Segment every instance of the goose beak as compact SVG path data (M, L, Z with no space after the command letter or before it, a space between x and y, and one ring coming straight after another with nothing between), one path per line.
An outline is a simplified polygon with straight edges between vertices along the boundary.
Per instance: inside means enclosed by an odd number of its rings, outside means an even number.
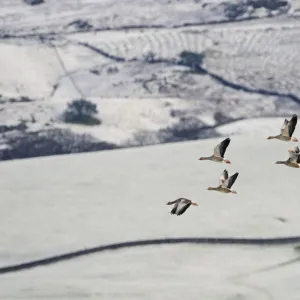
M192 201L192 205L197 206L198 206L198 204L193 202Z

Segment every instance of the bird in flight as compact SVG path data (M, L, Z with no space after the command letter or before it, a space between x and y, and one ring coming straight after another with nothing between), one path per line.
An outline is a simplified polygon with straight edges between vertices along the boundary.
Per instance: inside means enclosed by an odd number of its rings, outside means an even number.
M228 164L232 163L227 159L224 158L224 155L228 146L229 145L231 140L230 138L227 138L224 140L214 148L214 154L208 157L201 157L197 160L210 160L216 162L224 162Z
M176 214L178 216L183 214L191 205L198 206L198 204L188 199L184 198L179 198L175 200L170 202L166 203L166 205L171 205L175 204L173 208L170 213L172 214Z
M225 169L221 175L219 179L219 186L217 187L209 187L208 190L218 191L224 193L230 193L237 194L237 192L231 189L232 186L236 180L239 174L238 172L229 177L228 175L228 171Z
M286 118L284 121L281 128L281 133L275 136L270 136L266 139L277 139L283 141L289 141L298 142L298 139L292 136L294 132L297 122L297 116L295 113L290 120L289 122Z
M289 158L285 161L278 161L274 163L276 164L284 164L289 167L298 168L300 167L300 150L298 146L297 146L292 149L288 150L289 154Z

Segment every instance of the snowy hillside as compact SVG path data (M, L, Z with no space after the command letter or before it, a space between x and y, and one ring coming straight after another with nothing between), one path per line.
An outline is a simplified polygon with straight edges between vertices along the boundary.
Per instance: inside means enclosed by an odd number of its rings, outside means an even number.
M232 125L231 130L235 133L235 125L246 119L253 123L257 118L284 117L299 112L300 99L299 80L300 59L298 54L300 30L299 15L300 1L258 0L228 1L149 1L129 0L118 2L112 0L100 1L47 0L40 5L30 6L19 0L3 0L1 4L0 19L0 160L47 155L89 151L191 140L220 136L224 125ZM88 126L65 123L63 116L68 103L79 98L83 98L97 105L99 125ZM248 122L236 128L247 128Z
M0 170L0 204L1 208L0 229L0 267L106 244L134 240L175 237L232 237L257 238L299 236L300 204L298 194L299 170L273 164L278 160L284 160L287 156L287 150L293 143L265 140L265 135L257 133L255 137L234 136L226 153L232 164L228 165L196 160L201 156L208 155L220 139L215 139L110 151L7 162L2 162ZM9 274L0 274L0 299L46 299L113 299L207 299L246 300L285 299L288 293L290 300L298 300L300 296L298 254L293 245L260 247L254 246L190 245L186 244L125 249L117 251L96 253L92 255ZM234 186L238 194L223 194L206 190L210 186L217 185L219 177L225 166L230 173L241 172ZM199 207L191 207L180 217L169 215L170 207L164 204L181 196L189 198L198 203ZM299 135L299 128L295 135Z

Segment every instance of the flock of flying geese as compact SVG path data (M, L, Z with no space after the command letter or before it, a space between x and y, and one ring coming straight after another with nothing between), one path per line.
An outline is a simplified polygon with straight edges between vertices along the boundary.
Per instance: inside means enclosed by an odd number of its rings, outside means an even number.
M297 122L297 116L295 113L290 120L285 119L281 128L281 133L275 136L270 136L266 139L277 139L281 141L286 141L298 142L297 138L293 137L292 135L294 132ZM231 189L237 178L239 174L238 171L229 177L227 170L225 169L222 173L219 179L219 185L216 187L209 187L208 190L217 191L223 193L230 193L237 194L237 192ZM214 162L225 163L230 164L231 162L227 159L223 157L229 144L230 144L231 138L227 138L224 140L214 148L214 152L211 156L207 157L200 157L199 160L209 160ZM168 205L174 205L174 206L170 213L177 216L181 215L192 205L198 206L198 204L188 199L184 198L179 198L175 200L165 204ZM300 168L300 150L298 146L288 150L289 154L289 158L285 161L278 161L274 164L283 164L289 167Z

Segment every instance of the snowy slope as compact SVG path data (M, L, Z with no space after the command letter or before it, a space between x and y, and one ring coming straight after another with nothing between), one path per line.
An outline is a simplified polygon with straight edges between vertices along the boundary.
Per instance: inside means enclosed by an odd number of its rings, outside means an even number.
M86 29L90 27L97 29L110 28L162 26L170 27L188 24L199 24L203 23L245 19L252 17L266 17L274 15L288 14L296 16L299 14L299 1L288 1L271 9L249 5L250 1L242 1L232 0L225 2L214 0L203 1L203 0L172 1L160 0L156 1L150 0L143 0L142 6L140 0L124 0L118 3L111 0L98 1L96 0L65 0L61 1L51 0L46 1L41 5L31 7L17 0L2 0L1 19L0 25L4 32L11 33L28 33L63 32L72 32L76 27L73 22L80 19L88 21L89 26ZM235 7L228 9L229 5L237 7L236 12L238 13L234 14ZM259 1L262 3L268 1Z
M273 164L288 157L287 149L296 144L264 140L268 135L277 134L284 118L299 112L300 98L299 21L300 1L294 0L274 9L259 7L260 3L272 5L277 1L174 1L126 0L118 2L111 0L46 0L43 5L29 6L18 0L2 0L0 12L0 149L6 149L9 138L16 141L32 134L55 129L68 130L80 135L89 134L96 139L124 147L165 143L169 144L84 154L4 162L0 166L0 267L115 242L170 237L237 237L260 238L299 235L298 170ZM115 252L103 252L55 264L0 276L0 299L159 299L262 300L300 300L299 254L292 245L263 247L262 246L172 245L125 249ZM68 102L81 96L97 104L102 125L90 127L63 123L61 116ZM233 165L224 165L196 160L209 154L222 137L233 138L226 155ZM216 186L224 167L231 173L241 172L234 186L238 195L225 195L206 190L210 186ZM180 217L169 215L171 207L164 204L179 197L188 197L200 205L190 208ZM179 62L183 50L203 55L203 61L196 70ZM48 151L56 143L78 143L62 134L54 144L45 144ZM42 146L38 139L35 144L23 143L18 146L23 152L28 146L32 152ZM176 141L209 137L205 140L172 144ZM86 145L90 138L82 138L81 143ZM298 126L294 135L300 137Z
M0 204L1 208L0 229L0 266L17 263L109 243L152 238L179 237L271 237L299 235L299 219L300 204L297 195L299 170L273 164L288 157L287 149L296 144L265 140L265 134L261 132L254 135L233 137L226 156L232 161L232 166L196 160L201 156L209 155L220 138L207 140L110 151L98 153L73 155L5 162L0 166ZM230 246L206 246L173 245L131 249L97 254L26 271L0 276L0 299L24 298L89 299L111 299L116 297L122 299L181 299L185 297L192 299L284 299L288 292L290 300L298 300L300 295L299 276L299 266L295 264L259 273L255 271L297 258L299 254L290 246L260 248L234 245ZM226 195L209 191L207 187L217 185L219 176L225 167L230 173L241 172L234 186L238 194ZM190 208L180 217L169 215L170 208L165 203L182 196L192 199L200 205ZM300 136L298 127L294 136Z
M0 101L1 147L14 148L19 138L31 140L31 134L57 129L64 130L70 129L74 134L90 134L92 138L113 144L112 148L154 144L211 137L220 135L218 127L238 120L279 116L283 117L299 112L300 98L299 94L300 62L298 53L300 24L298 18L300 5L298 1L263 1L153 1L125 0L118 4L114 1L49 0L40 5L30 6L19 0L6 1L2 0L0 14ZM62 117L68 103L80 96L96 104L99 112L97 116L102 123L94 127L65 124ZM181 62L181 55L186 50L200 55L204 58L199 69L195 70ZM38 147L43 141L43 137L33 145L29 142L20 143L19 149ZM0 157L26 157L32 154L14 154ZM32 101L23 102L21 97L27 97ZM61 153L77 151L72 149ZM44 154L36 153L31 156Z

